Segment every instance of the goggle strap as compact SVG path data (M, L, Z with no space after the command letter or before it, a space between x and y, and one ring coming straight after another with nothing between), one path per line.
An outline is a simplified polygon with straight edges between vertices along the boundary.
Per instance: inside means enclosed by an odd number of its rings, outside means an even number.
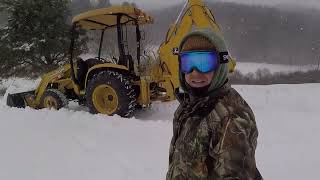
M220 59L220 64L224 64L229 62L229 53L227 52L221 52L219 53Z
M220 52L219 54L220 60L220 64L223 64L228 63L230 58L229 57L229 53L227 52ZM180 50L174 49L177 51L173 54L179 55L179 51ZM177 56L179 57L181 56Z

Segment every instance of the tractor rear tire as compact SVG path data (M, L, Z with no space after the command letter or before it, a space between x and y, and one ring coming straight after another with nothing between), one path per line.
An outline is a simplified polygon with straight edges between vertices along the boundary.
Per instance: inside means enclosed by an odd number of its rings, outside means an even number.
M118 72L108 70L110 71L104 71L97 74L89 81L86 91L86 99L87 105L91 113L95 114L100 113L108 115L112 115L116 114L122 117L128 118L132 117L135 110L137 98L136 93L130 82L130 78Z
M56 89L47 89L43 95L42 96L40 102L40 108L46 108L50 109L53 108L57 110L61 109L62 108L67 106L68 105L68 101L66 97L63 93Z

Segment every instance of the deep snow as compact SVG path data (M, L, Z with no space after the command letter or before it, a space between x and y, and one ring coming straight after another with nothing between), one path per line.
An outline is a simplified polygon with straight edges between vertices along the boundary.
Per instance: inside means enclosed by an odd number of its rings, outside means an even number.
M178 104L176 101L164 103L155 102L152 107L137 113L134 119L123 119L117 116L111 117L100 115L91 115L84 108L80 108L73 102L68 109L63 109L59 111L23 109L10 108L6 106L4 98L0 96L0 179L21 180L69 180L73 179L80 180L110 179L115 180L157 180L164 179L167 168L169 143L172 135L172 121L173 113ZM320 129L319 114L320 84L306 84L302 85L243 86L235 86L251 106L255 113L259 131L258 147L256 156L258 167L265 179L288 179L292 180L309 179L317 179L320 165L319 146ZM36 83L26 80L16 80L8 90L27 88Z

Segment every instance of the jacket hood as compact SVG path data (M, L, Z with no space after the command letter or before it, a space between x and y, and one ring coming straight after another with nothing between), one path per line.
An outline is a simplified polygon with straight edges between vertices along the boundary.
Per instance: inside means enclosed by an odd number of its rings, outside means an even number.
M225 41L223 37L220 33L212 31L213 30L207 29L201 29L199 30L195 30L187 34L183 39L180 44L179 50L180 48L181 50L183 46L187 39L192 36L202 36L209 40L216 48L217 52L220 53L224 52L228 52L228 50ZM214 72L214 76L208 89L207 95L208 95L213 92L222 87L228 80L228 71L229 73L228 67L228 63L222 63L224 64L220 64L219 68ZM190 89L189 89L185 79L185 75L180 70L179 72L180 87L183 91L188 92L190 92Z

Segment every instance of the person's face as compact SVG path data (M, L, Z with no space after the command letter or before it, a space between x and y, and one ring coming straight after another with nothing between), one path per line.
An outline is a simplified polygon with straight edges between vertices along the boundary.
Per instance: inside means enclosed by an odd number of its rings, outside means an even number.
M199 88L204 87L210 84L214 76L214 71L206 73L202 73L196 70L194 70L190 73L189 74L185 74L185 78L186 82L192 87L195 88Z

